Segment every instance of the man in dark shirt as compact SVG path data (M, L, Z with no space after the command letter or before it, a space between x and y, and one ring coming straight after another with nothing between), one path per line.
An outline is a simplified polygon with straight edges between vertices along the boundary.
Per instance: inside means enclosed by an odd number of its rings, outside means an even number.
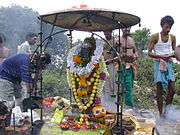
M12 107L12 104L14 104L14 100L17 99L21 98L21 91L22 87L21 86L21 82L25 82L28 90L29 92L32 87L31 67L31 60L33 60L34 64L42 67L46 67L51 61L50 55L46 53L45 53L34 55L27 53L19 53L21 54L17 54L6 59L0 66L0 101L6 102L11 104L11 107ZM8 109L10 110L13 108L10 108Z
M31 82L32 84L32 80L29 68L30 62L30 55L27 53L21 53L8 58L8 59L3 62L0 66L0 99L10 101L12 101L14 96L16 97L14 98L21 98L18 96L20 96L18 92L20 91L21 87L20 82L21 84L21 80L22 81L27 83L27 87L31 88L30 87Z

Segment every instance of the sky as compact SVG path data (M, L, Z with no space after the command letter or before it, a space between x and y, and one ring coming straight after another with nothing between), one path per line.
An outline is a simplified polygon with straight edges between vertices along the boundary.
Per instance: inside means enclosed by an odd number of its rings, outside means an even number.
M180 15L179 17L180 10L178 0L0 0L0 6L9 6L12 4L16 4L22 6L26 6L33 9L33 10L38 11L40 15L45 14L49 12L70 8L74 6L80 7L80 5L87 5L88 7L95 8L103 8L115 10L135 15L141 18L141 27L138 25L133 26L131 30L133 32L138 29L146 28L150 29L152 34L161 31L160 22L161 18L165 16L166 15L170 15L174 18L175 22L172 28L170 33L176 35L177 45L180 44Z

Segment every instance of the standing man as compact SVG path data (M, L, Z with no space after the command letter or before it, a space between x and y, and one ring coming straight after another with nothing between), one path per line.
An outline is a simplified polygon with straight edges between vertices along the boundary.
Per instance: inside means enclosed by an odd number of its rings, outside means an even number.
M11 106L9 105L7 106L11 112L14 103L15 105L14 100L20 99L21 97L21 91L22 87L21 86L21 82L24 82L26 85L28 92L29 90L29 93L33 86L32 81L31 70L31 62L30 62L32 55L28 53L22 53L11 56L4 61L2 63L0 66L0 101L3 102L10 104L11 104ZM33 57L33 62L36 66L40 66L43 67L39 69L43 69L51 62L51 58L49 54L45 53L42 54L43 57L39 56L35 57Z
M5 46L6 39L4 35L2 34L0 34L0 63L3 62L7 57L8 59L9 53L9 49L3 46Z
M126 81L121 83L125 83L125 88L124 95L125 103L126 107L124 108L130 109L134 107L134 101L132 92L134 85L134 80L136 77L137 71L136 67L136 63L135 60L137 60L138 56L138 55L134 40L129 36L130 34L131 27L127 27L129 28L122 28L122 35L120 38L120 44L121 45L117 46L117 50L121 59L120 66L121 71L125 71L119 73L121 82L122 81ZM120 58L116 57L111 60L113 61L119 61L119 59Z
M170 16L166 16L162 18L160 23L162 30L161 32L157 33L156 33L151 36L150 43L148 50L148 55L153 58L155 58L154 63L154 78L156 83L157 89L157 104L160 116L162 117L164 116L163 109L163 98L162 96L163 92L163 88L168 88L168 90L166 100L166 105L172 104L173 97L175 92L175 82L174 69L173 71L171 56L172 58L173 54L172 49L174 52L176 45L176 38L174 35L170 34L169 33L174 22L173 18Z
M134 80L136 77L136 75L137 73L135 60L137 60L138 56L138 55L134 40L129 36L130 34L131 27L127 27L129 28L123 28L122 31L122 35L120 39L121 44L120 45L119 50L119 54L121 58L121 63L120 67L121 69L125 69L125 73L120 72L120 78L123 80L125 80L125 91L124 95L126 108L133 108L134 104L134 101L132 92L134 85ZM125 77L124 79L122 78Z
M18 52L16 53L21 53L28 52L26 53L32 52L31 47L33 45L37 42L37 39L38 35L34 33L28 33L26 36L26 41L20 45L18 47Z
M115 97L115 70L113 58L115 57L115 53L112 48L114 43L113 44L112 30L108 30L110 31L105 31L103 32L106 40L107 40L107 42L112 46L110 46L106 43L104 46L104 58L106 65L108 71L110 76L107 79L106 77L106 81L104 85L104 89L102 93L102 97L101 95L103 101L104 107L111 109L116 109L115 100L116 102Z
M136 78L137 73L135 60L138 58L138 55L134 40L130 37L129 36L131 27L127 28L123 28L122 31L122 35L120 39L121 44L117 48L117 52L118 50L121 60L120 67L121 69L125 69L125 76L123 76L123 74L124 73L120 72L120 76L121 80L125 77L124 79L125 81L125 88L124 95L126 108L132 108L134 105L134 101L133 97L132 92L135 77ZM106 60L106 63L113 63L115 61L119 61L119 59L118 57L114 57L115 55L115 53L112 53L112 57L109 57L108 55L108 60Z

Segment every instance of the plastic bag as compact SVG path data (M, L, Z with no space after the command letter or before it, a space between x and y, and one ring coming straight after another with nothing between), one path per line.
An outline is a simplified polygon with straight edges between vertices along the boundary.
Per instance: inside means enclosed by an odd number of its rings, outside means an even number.
M53 117L51 121L52 122L56 124L60 124L64 116L64 111L63 110L59 110L57 107L56 110L55 109Z
M22 112L19 106L16 106L16 107L12 109L11 122L10 126L11 125L17 125L20 121L21 120L25 119L26 117L30 119L29 120L30 122L31 115L31 111L32 110L28 109L28 112ZM40 115L39 117L38 113L36 113L33 109L32 112L33 122L37 120L40 120Z
M11 120L11 124L9 125L15 125L13 124L17 125L17 124L20 120L21 119L23 118L23 115L21 110L19 106L16 106L16 107L12 109Z

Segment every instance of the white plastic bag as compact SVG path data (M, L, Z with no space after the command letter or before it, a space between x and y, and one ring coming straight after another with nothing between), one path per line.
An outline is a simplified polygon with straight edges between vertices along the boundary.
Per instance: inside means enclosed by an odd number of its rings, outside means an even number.
M10 126L11 124L13 127L14 123L16 126L17 124L20 120L21 119L23 118L22 112L19 106L16 106L16 107L12 109L11 120Z
M29 121L31 117L31 111L32 110L28 109L28 112L22 112L19 106L16 106L16 107L12 109L11 122L10 126L11 124L13 127L15 123L16 126L20 121L21 119L22 121L25 117L29 117ZM33 109L32 112L33 122L37 120L40 120L40 115L39 117L38 113L36 113Z

